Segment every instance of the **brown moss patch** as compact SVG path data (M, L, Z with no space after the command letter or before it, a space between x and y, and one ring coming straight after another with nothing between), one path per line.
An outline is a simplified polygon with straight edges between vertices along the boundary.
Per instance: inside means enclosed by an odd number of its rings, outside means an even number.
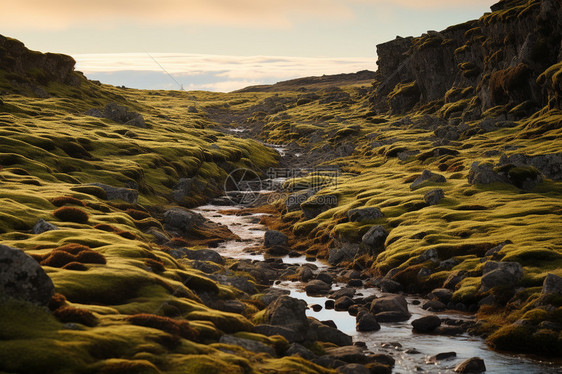
M191 327L189 322L184 320L177 320L167 317L160 316L152 314L138 314L126 318L131 324L153 328L164 331L174 336L178 336L190 340L195 340L199 337L197 331Z
M88 222L89 218L88 214L84 211L78 208L66 206L59 208L52 213L55 217L62 221L78 223L84 224Z
M93 314L93 313L85 309L77 308L69 306L62 306L55 310L53 314L60 322L67 323L79 323L91 327L96 326L98 322L97 318Z
M71 196L61 196L50 200L52 204L58 207L61 207L67 205L71 205L84 206L85 204L80 200Z

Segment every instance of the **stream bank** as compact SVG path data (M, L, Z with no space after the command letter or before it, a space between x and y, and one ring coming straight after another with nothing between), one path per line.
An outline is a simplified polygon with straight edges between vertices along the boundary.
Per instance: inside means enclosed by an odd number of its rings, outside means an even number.
M345 283L333 282L329 291L321 295L310 295L305 291L306 283L294 276L302 269L307 268L314 270L312 278L326 279L322 274L343 275L349 270L332 266L318 260L308 261L303 257L272 257L264 254L261 250L267 227L259 223L266 213L244 213L244 206L205 205L193 210L210 220L226 226L241 239L221 243L215 250L222 256L253 264L277 262L279 268L290 269L282 279L272 280L275 286L263 292L274 294L273 290L282 290L291 297L305 301L308 307L306 311L307 316L331 325L333 323L342 332L352 337L354 345L365 348L365 354L381 354L394 357L394 372L399 373L417 372L452 373L457 365L473 356L483 358L488 372L493 373L559 373L559 368L548 362L534 360L528 357L500 353L489 349L480 337L470 335L462 329L451 335L424 334L413 332L411 322L422 317L434 315L440 318L444 326L459 326L465 323L472 324L476 321L473 315L456 311L431 312L421 308L427 301L416 295L405 295L411 317L405 321L397 322L380 323L380 330L371 332L356 332L356 317L346 310L337 310L325 308L334 299L329 296L330 292L352 288ZM361 286L353 288L353 300L359 303L366 298L380 298L391 295L371 285L368 279L364 279ZM455 352L455 356L442 360L435 360L435 356L447 352Z

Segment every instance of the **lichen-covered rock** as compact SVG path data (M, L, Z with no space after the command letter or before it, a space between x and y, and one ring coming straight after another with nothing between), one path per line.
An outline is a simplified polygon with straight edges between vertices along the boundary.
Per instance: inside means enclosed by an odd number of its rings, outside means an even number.
M213 250L209 249L205 249L193 250L186 249L185 253L185 257L192 260L213 262L220 265L224 265L225 261L221 255L217 252Z
M424 170L421 175L421 176L416 179L410 186L410 189L413 190L419 188L427 183L442 183L446 182L446 178L443 176L439 174L434 173L428 170Z
M39 219L32 229L32 233L35 234L40 234L44 232L53 230L57 230L59 229L57 226L42 219Z
M388 293L397 293L401 291L402 291L403 287L402 286L399 282L389 279L382 279L380 283L380 287L383 292Z
M552 293L562 295L562 277L560 277L554 274L550 273L545 277L545 279L543 283L542 293L544 294L548 294Z
M309 336L323 342L327 342L341 346L349 346L353 344L352 337L339 330L338 329L324 324L311 318L310 323L311 328L309 332Z
M0 297L7 297L20 299L41 305L47 305L51 297L54 293L54 286L50 278L36 261L21 250L3 245L0 245Z
M147 126L143 117L140 113L136 112L129 111L127 107L122 106L115 103L108 103L104 109L103 113L104 117L114 121L118 123L129 125L137 127L146 128Z
M348 218L350 222L361 222L378 219L384 216L380 209L375 207L368 207L370 208L352 209L347 212Z
M369 374L372 372L366 366L358 364L346 364L348 365L344 365L337 368L337 371L342 374Z
M488 163L482 163L474 162L471 166L467 179L470 184L508 183L525 190L529 190L532 189L543 181L543 177L539 171L533 167L527 165L517 166L511 164L495 167Z
M424 197L424 201L429 205L437 205L445 196L443 189L433 189L425 194Z
M298 356L308 360L312 360L318 356L315 354L310 350L302 345L298 343L292 343L289 347L285 353L289 356Z
M338 360L350 363L361 363L363 364L369 361L368 357L364 354L362 349L356 346L344 346L346 347L330 348L325 351L328 355Z
M138 191L129 188L115 187L100 183L93 183L90 185L99 187L103 189L106 193L108 200L122 200L131 204L133 204L137 202L138 195Z

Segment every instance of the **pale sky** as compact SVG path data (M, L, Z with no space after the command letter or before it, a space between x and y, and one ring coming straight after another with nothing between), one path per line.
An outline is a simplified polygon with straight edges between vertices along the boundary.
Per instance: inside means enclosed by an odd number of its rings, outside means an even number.
M0 0L0 34L19 39L31 49L69 54L77 58L78 66L90 78L113 84L139 88L177 89L178 85L164 73L162 67L187 89L201 89L226 91L252 84L268 83L302 76L352 72L364 69L376 70L376 45L399 36L417 36L428 30L442 30L448 26L480 17L495 1L485 0L190 0Z

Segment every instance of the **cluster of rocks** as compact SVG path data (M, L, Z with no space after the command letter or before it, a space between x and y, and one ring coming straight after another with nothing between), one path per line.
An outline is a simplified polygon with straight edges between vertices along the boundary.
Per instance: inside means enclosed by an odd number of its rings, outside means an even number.
M120 105L116 103L108 103L102 111L96 108L89 109L85 114L93 117L102 118L106 118L116 122L124 125L142 128L148 128L143 116L139 112L130 111L127 107Z
M474 162L471 166L467 179L470 184L480 184L503 183L510 184L524 190L531 190L539 184L543 182L543 176L536 168L526 165L516 166L512 164L499 165L495 167L489 163L484 163Z

